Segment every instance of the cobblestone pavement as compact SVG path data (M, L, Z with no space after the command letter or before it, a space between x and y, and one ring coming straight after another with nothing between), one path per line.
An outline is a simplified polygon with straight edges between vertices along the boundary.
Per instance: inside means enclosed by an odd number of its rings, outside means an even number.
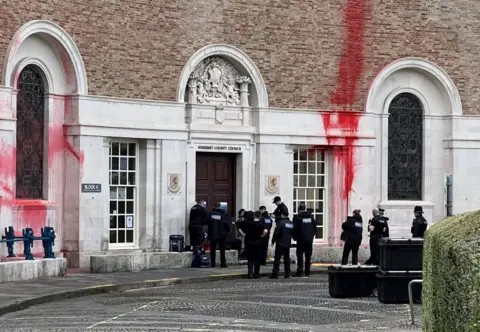
M67 300L36 306L26 310L5 315L0 320L0 331L133 331L210 331L214 332L231 331L286 332L331 331L347 332L388 330L390 332L411 331L421 331L418 327L413 329L409 324L409 311L407 305L384 305L379 303L375 297L339 300L331 298L328 293L327 276L317 276L311 278L245 280L218 281L199 284L188 284L128 291ZM416 317L420 318L422 307L416 306Z

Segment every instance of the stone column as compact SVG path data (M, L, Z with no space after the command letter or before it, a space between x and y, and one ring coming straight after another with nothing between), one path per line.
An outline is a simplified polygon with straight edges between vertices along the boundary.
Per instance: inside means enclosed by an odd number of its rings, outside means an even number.
M240 84L240 106L245 107L249 107L249 103L248 99L249 93L248 86L251 82L250 78L245 76L241 76L237 81L238 84Z
M196 75L192 75L189 80L187 85L189 89L188 94L188 99L187 99L189 104L195 104L197 100L197 84L198 78Z

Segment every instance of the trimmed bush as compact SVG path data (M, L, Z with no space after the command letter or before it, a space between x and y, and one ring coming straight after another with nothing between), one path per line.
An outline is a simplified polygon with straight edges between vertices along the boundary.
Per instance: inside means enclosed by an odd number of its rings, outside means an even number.
M453 217L448 217L429 228L425 238L423 264L423 332L480 332L480 211L461 214Z

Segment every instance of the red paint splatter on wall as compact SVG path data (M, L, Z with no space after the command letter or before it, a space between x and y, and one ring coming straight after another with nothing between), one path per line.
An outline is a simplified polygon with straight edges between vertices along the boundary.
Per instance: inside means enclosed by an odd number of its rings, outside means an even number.
M58 47L57 50L62 66L63 66L66 84L68 87L72 87L73 79L74 75L72 73L72 69L70 57L67 53L65 49L62 47Z
M343 13L343 21L345 30L343 39L342 54L340 59L336 90L331 94L330 99L331 104L345 106L355 104L356 95L358 88L358 83L364 69L364 46L365 48L364 34L366 23L366 17L370 10L369 0L347 0Z

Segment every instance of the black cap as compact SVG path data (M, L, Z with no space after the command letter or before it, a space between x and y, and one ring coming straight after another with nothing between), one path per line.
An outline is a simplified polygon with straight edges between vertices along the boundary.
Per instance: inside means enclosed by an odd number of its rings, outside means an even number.
M305 203L301 202L303 203L300 203L298 207L298 211L306 211L306 207Z
M422 206L415 206L414 211L415 213L419 212L417 213L423 213L423 209Z
M379 212L385 212L385 209L379 209Z
M281 197L278 196L274 197L273 202L273 203L280 202L281 202Z
M260 206L259 209L260 210L266 210L268 209L264 206Z

